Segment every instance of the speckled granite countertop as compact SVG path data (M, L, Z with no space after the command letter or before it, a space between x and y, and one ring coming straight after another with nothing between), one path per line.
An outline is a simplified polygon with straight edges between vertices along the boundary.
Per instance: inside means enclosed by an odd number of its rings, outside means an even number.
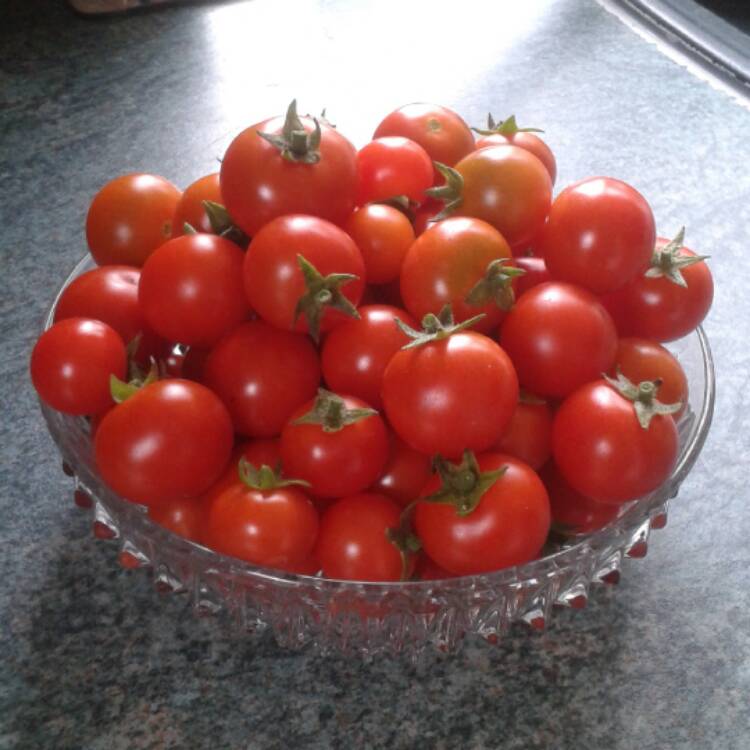
M750 112L679 67L590 0L529 0L523 4L269 1L184 5L96 21L75 17L61 2L5 3L0 20L0 201L2 450L0 548L0 748L376 748L744 749L750 746L750 531L748 358L750 246ZM98 187L118 172L156 171L183 185L212 170L233 132L286 104L296 94L304 112L327 106L348 134L361 144L381 114L414 99L443 101L476 123L490 110L544 126L560 162L559 186L590 173L610 173L635 184L651 201L664 234L687 223L689 244L711 255L718 296L706 326L716 357L719 386L715 424L701 458L672 507L668 529L654 536L647 559L627 564L620 585L595 594L586 611L561 611L542 635L518 629L496 647L471 643L457 656L430 661L418 669L396 662L366 664L285 652L270 642L249 643L214 621L195 621L181 598L159 599L144 574L119 569L112 546L91 539L88 517L76 509L26 378L27 355L53 291L85 250L83 226L87 204ZM438 40L450 29L458 42L449 48ZM283 32L293 53L280 51Z

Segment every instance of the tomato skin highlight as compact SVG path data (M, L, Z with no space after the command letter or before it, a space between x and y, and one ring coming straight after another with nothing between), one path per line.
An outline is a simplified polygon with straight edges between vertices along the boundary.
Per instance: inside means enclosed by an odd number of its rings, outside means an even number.
M86 222L86 234L88 246L92 256L98 265L123 265L141 266L153 251L171 237L173 216L182 192L163 177L147 174L135 173L115 178L105 185L94 197L88 211Z
M382 407L381 390L384 371L393 355L411 340L395 324L395 318L412 327L416 327L416 321L404 311L388 305L367 305L359 308L360 318L344 322L328 334L321 350L321 360L323 375L330 389L338 393L347 393L357 397L378 409Z
M553 280L547 268L543 258L528 256L522 257L514 257L512 265L525 271L524 275L518 277L515 281L515 287L516 299L534 287Z
M414 527L426 553L438 566L455 575L469 575L489 572L527 562L537 557L545 542L550 526L550 509L546 489L536 473L525 463L508 455L497 453L487 453L476 457L481 472L507 467L506 471L482 496L477 507L466 516L460 516L453 505L421 501L415 506ZM441 479L435 475L421 492L425 498L441 488Z
M597 380L581 387L563 402L556 413L553 426L553 454L556 465L567 482L576 490L590 499L601 502L619 504L639 498L656 489L668 478L676 462L679 447L676 427L671 415L655 415L647 430L640 426L632 402L624 398L603 380Z
M456 458L466 450L483 451L495 444L509 422L518 398L518 382L514 367L506 353L495 342L480 334L468 331L456 333L446 338L411 349L399 351L391 360L384 374L382 396L387 418L397 434L415 450L430 455L438 453L445 457Z
M432 466L430 457L413 449L393 432L390 436L390 453L386 464L380 476L372 486L370 491L386 495L404 507L417 498L432 474Z
M475 145L475 150L498 145L511 144L527 150L540 160L548 172L553 186L556 180L557 172L556 158L550 147L538 136L530 132L519 131L511 135L496 133L478 138Z
M221 339L208 355L203 368L202 382L220 397L230 413L236 433L250 437L273 437L279 434L293 411L315 395L321 375L317 353L311 341L301 334L277 329L262 321L257 320L243 323Z
M363 493L342 498L330 506L323 514L314 556L320 562L324 575L329 578L345 580L376 581L397 581L401 579L403 565L400 552L387 538L386 529L398 529L401 509L393 500L377 493Z
M190 224L198 233L213 233L213 228L203 205L203 201L209 201L223 205L223 201L220 190L219 173L213 173L202 177L189 185L184 191L176 207L172 222L172 238L184 235L184 224Z
M288 214L305 214L319 217L342 226L354 208L357 182L356 149L348 140L334 129L321 123L320 159L314 165L285 159L277 148L259 135L258 131L273 134L281 133L285 117L275 117L252 126L241 132L232 142L225 153L220 170L220 188L227 210L233 219L245 233L252 237L265 225L276 218ZM308 134L315 128L311 118L302 117L302 122Z
M521 385L533 393L544 397L563 398L585 383L597 379L612 366L616 354L617 338L614 324L608 312L591 292L562 282L550 282L536 286L521 296L504 321L500 333L500 341L515 365Z
M242 277L244 254L233 242L218 236L209 234L192 234L171 239L156 250L148 259L142 269L139 287L139 304L148 325L166 340L207 349L249 316L250 309L245 298Z
M149 517L158 524L175 534L189 540L201 543L204 533L207 517L207 505L203 497L196 498L180 498L149 507L148 512Z
M653 214L645 198L628 184L612 178L596 177L583 180L565 188L556 198L551 207L547 223L541 236L540 251L553 278L583 286L598 295L623 286L646 271L650 263L655 241L655 227Z
M130 501L145 505L201 495L221 475L231 455L233 440L231 420L223 404L212 392L203 386L186 380L172 379L156 382L144 387L125 401L109 411L99 425L94 438L95 463L100 474L110 488Z

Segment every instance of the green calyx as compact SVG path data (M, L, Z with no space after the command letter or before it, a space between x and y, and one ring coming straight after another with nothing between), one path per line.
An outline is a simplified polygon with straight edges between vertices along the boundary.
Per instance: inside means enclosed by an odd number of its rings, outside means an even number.
M496 122L490 112L488 116L486 129L472 128L473 131L481 135L486 136L497 134L507 136L511 136L519 132L545 132L537 128L520 128L517 124L515 115L512 115L503 121Z
M312 118L315 126L312 132L308 133L297 113L296 100L292 100L288 108L284 124L280 133L274 134L257 131L258 135L278 149L285 160L297 163L314 164L320 162L320 146L322 134L318 118Z
M442 481L442 487L436 493L420 499L421 501L451 505L455 508L457 515L463 517L469 515L476 509L482 497L500 478L507 471L507 467L502 467L496 470L485 472L480 471L475 455L472 451L468 450L464 452L462 460L457 463L450 462L438 455L434 460L434 466Z
M247 486L252 489L263 491L268 491L284 487L296 485L306 487L311 485L304 480L283 478L279 470L264 464L259 467L255 466L244 457L239 459L238 468L239 479Z
M648 429L654 416L659 415L670 415L679 411L682 407L681 401L671 404L664 404L655 397L662 382L659 378L653 381L643 381L636 385L625 376L618 368L616 372L616 378L612 378L605 374L602 375L606 382L623 397L632 402L639 424L644 430Z
M510 310L516 300L512 284L514 279L525 274L525 270L504 264L512 262L512 258L499 258L491 261L488 265L484 276L474 285L465 298L466 303L475 306L483 306L492 302L505 311Z
M450 216L461 206L463 199L464 180L462 175L455 169L437 161L433 161L434 169L446 180L444 185L430 188L425 191L426 195L444 203L442 210L431 219L434 222L442 220Z
M413 505L409 505L401 515L399 526L386 529L385 534L388 541L396 547L400 553L402 566L401 573L401 581L409 580L410 563L412 556L421 550L422 546L421 542L412 529L412 525Z
M378 415L377 410L370 408L348 408L343 398L327 390L320 388L312 409L292 422L295 425L312 424L320 426L324 432L336 432L367 417Z
M687 283L680 270L703 261L711 257L698 255L692 256L682 255L680 251L683 247L685 227L682 227L675 237L663 248L655 250L652 257L651 266L644 275L649 278L664 278L686 289Z
M212 229L214 233L233 242L244 249L248 246L250 239L232 220L225 206L213 201L204 200L202 203Z
M305 316L311 337L318 343L320 335L320 323L326 308L335 309L355 319L360 317L355 306L341 291L341 287L350 282L358 279L358 275L343 273L334 273L324 276L308 261L302 255L298 254L297 261L303 276L307 292L298 300L295 310L294 317L295 323L301 315Z
M409 199L409 197L405 195L399 195L384 199L371 202L375 205L385 205L397 209L407 217L411 223L414 221L416 215L415 212L418 205Z
M113 401L118 404L123 402L148 385L157 381L160 376L159 367L155 360L151 359L151 365L147 373L143 373L132 357L137 349L140 342L140 334L131 341L126 349L128 356L129 381L120 380L115 374L110 375L110 391Z
M398 318L394 318L394 321L401 331L412 340L401 348L403 349L412 349L428 343L444 339L458 332L469 328L486 316L484 312L458 324L455 324L451 306L447 303L437 316L430 312L422 318L422 331L415 330Z

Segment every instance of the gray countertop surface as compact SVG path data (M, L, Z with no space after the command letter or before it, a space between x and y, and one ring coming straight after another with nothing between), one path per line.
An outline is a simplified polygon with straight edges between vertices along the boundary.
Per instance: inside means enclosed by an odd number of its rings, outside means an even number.
M591 0L529 0L523 3L261 1L182 5L96 20L76 16L61 2L5 3L0 11L0 193L2 453L0 507L0 748L409 748L744 749L750 746L750 506L749 298L750 251L750 111L692 75ZM469 642L457 656L432 658L418 668L396 661L361 662L284 651L269 640L249 641L220 620L195 620L183 598L159 597L144 572L124 572L116 563L116 547L91 538L89 517L71 503L72 489L43 423L27 376L28 354L55 289L86 249L83 226L88 203L98 187L117 174L140 170L162 174L181 186L212 170L234 133L283 107L296 95L302 111L327 110L354 143L363 144L382 115L408 100L441 101L477 124L490 111L544 127L559 164L558 188L590 173L610 174L635 184L651 202L663 235L687 224L687 245L710 256L717 287L714 307L705 325L716 359L718 394L713 428L701 457L670 509L669 526L654 536L646 560L627 562L620 585L596 592L585 611L559 611L543 634L516 628L496 646Z

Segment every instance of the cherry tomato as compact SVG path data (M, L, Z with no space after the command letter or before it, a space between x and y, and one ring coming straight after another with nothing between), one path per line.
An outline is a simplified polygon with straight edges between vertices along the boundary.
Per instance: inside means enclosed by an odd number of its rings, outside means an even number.
M414 575L417 580L440 580L450 578L455 576L442 568L436 563L426 554L422 551L417 557L415 565Z
M540 160L549 174L552 184L554 185L557 173L556 159L551 149L540 137L533 133L520 130L514 133L506 135L499 133L495 133L478 138L475 145L476 150L488 147L506 144L511 144L527 150Z
M180 377L198 382L202 382L205 363L209 355L211 350L194 347L189 347L183 358L180 371Z
M483 450L495 445L509 422L518 399L518 382L511 360L496 343L482 334L463 331L410 349L402 349L392 358L384 373L382 395L386 414L393 428L412 448L429 455L437 453L449 457L460 456L464 450Z
M497 444L497 450L515 457L523 461L536 470L540 468L547 462L551 455L552 417L552 412L547 402L536 400L524 400L523 395L516 407L509 424L502 438Z
M404 258L415 237L411 224L405 215L397 209L388 205L373 204L365 206L354 212L348 221L345 228L361 252L364 262L368 281L373 284L383 284L398 279Z
M494 227L478 219L456 217L437 222L426 229L408 250L401 272L401 295L408 311L420 321L427 312L437 314L447 304L451 304L456 322L462 322L482 312L485 317L474 325L475 330L486 333L498 327L513 299L512 278L504 273L504 265L492 262L511 258L511 250L504 238ZM489 270L491 262L495 271L494 276Z
M676 247L665 238L657 238L654 264L652 268L654 273L660 262L658 254L669 246L674 247L673 259L667 265L676 266L686 286L671 280L666 274L653 277L642 275L627 285L603 298L603 302L614 318L621 336L636 336L654 339L663 342L675 340L688 334L700 324L709 311L713 298L713 280L708 265L703 261L679 268L684 259L700 257L678 242Z
M559 282L550 282L532 288L520 297L504 321L500 334L500 341L515 365L521 385L533 393L547 397L562 398L583 384L600 377L601 373L609 371L614 361L617 344L616 332L611 317L592 293L572 285Z
M395 433L390 433L390 450L388 460L378 480L372 485L371 490L388 496L404 507L418 497L422 489L432 475L431 458L415 450L398 437Z
M149 257L142 270L139 288L139 303L146 321L159 335L171 341L207 348L249 316L250 310L245 297L242 278L244 254L232 241L210 234L191 234L170 240L160 247Z
M393 500L376 493L362 493L342 498L329 507L322 516L318 538L315 549L315 556L320 562L324 576L335 579L367 581L397 581L402 578L403 566L401 554L398 548L388 537L388 532L399 527L401 509Z
M434 219L442 210L443 204L433 198L427 197L422 204L417 209L412 223L415 235L420 236L427 229L434 224Z
M688 401L688 384L686 376L679 362L666 348L651 340L639 338L621 338L618 343L618 347L614 365L608 373L613 377L618 369L630 380L635 383L647 380L660 380L661 384L659 388L658 397L662 403L670 404L680 402L683 408L673 416L677 419L683 413Z
M76 317L92 318L108 324L120 335L126 345L131 344L140 333L140 338L135 358L141 364L148 363L150 356L158 359L164 356L168 345L149 328L144 319L138 304L138 287L141 270L135 267L110 265L90 270L73 280L64 290L55 307L55 321Z
M283 430L281 437L281 452L284 469L289 475L309 482L311 493L319 498L340 497L359 492L370 486L380 475L388 457L388 433L382 418L364 402L349 396L338 397L331 394L325 394L297 409ZM315 421L305 422L300 419L307 416Z
M398 136L393 136L375 139L359 150L357 158L358 181L357 202L360 206L372 201L384 200L398 196L405 196L417 204L424 199L424 191L433 184L433 168L431 159L425 150L414 141Z
M310 136L316 125L310 118L297 118L295 107L290 107L286 117L276 117L254 125L240 133L231 143L223 158L220 173L221 192L227 209L242 230L252 237L265 225L277 217L287 214L310 214L342 226L353 210L357 183L356 150L344 136L324 123L320 123L320 144L316 147ZM287 126L288 145L274 145L259 133L278 137L284 135L285 122Z
M246 436L271 437L278 435L292 412L315 395L320 379L320 367L316 351L310 340L301 334L276 329L261 321L250 321L240 325L222 339L211 351L204 365L202 382L220 397L230 413L236 432Z
M197 542L202 542L207 516L207 507L203 497L197 498L179 498L164 502L158 505L149 507L148 514L153 521L177 535L189 540Z
M301 488L293 485L282 485L266 489L250 486L238 480L211 500L205 534L205 543L216 551L254 564L283 569L296 568L308 560L315 544L319 525L318 514L310 499Z
M470 154L454 166L464 182L455 197L461 199L454 215L472 217L486 221L497 229L511 246L516 246L533 240L545 222L551 203L552 185L549 174L541 161L527 150L513 145L502 145L481 149Z
M467 497L453 488L438 474L423 488L422 497L426 498L442 490L444 502L431 502L425 499L417 503L414 515L414 527L426 553L440 567L456 575L480 574L528 562L537 556L545 542L550 526L550 511L547 493L537 474L526 464L513 457L498 453L487 453L477 457L478 472L485 478L489 472L502 472L490 486L482 492L468 482L466 469L456 479L460 488L472 490ZM477 483L476 473L472 480Z
M171 183L162 177L146 174L130 174L116 178L105 185L95 196L89 208L86 223L86 236L90 252L98 265L124 264L134 266L141 266L149 255L171 236L173 216L182 192Z
M70 318L56 323L40 336L32 352L30 364L31 379L40 398L56 410L73 415L94 415L108 409L113 403L110 392L110 376L124 378L126 373L126 355L124 343L116 331L101 321L85 318Z
M566 482L553 462L549 462L540 473L549 496L553 525L555 529L567 535L586 534L600 529L616 518L619 512L619 506L597 502L586 497L574 489Z
M341 311L341 304L355 306L359 303L365 285L365 266L360 252L352 239L342 230L325 220L309 216L291 215L278 218L265 225L252 240L245 257L243 274L247 298L255 311L269 323L286 330L309 331L317 338L317 330L326 331L347 318L347 314ZM313 282L307 281L300 264L299 256L309 263L320 278ZM350 274L357 278L339 282L329 279L331 274ZM325 301L320 301L322 292L329 294ZM357 315L350 310L349 316Z
M96 432L94 442L96 466L104 481L116 492L131 501L146 505L200 495L221 475L231 455L233 434L230 416L219 399L204 386L186 380L173 379L156 382L146 386L107 413Z
M653 215L646 199L629 185L613 178L596 177L583 180L568 187L558 195L551 207L548 221L541 238L541 253L552 276L557 279L577 284L599 294L621 287L641 274L648 268L654 246L655 232Z
M625 398L604 380L597 380L583 386L563 401L555 416L553 427L553 454L555 462L563 476L572 487L587 497L602 502L618 504L641 497L659 487L669 476L676 462L678 451L678 436L674 421L669 415L655 414L646 430L639 422L633 403Z
M336 392L351 394L378 408L382 406L381 392L383 373L393 355L410 341L409 337L399 329L395 322L397 318L411 327L416 327L416 322L405 311L386 305L370 305L359 308L360 318L344 322L328 334L322 348L321 357L323 376L330 389Z
M474 137L469 128L460 116L451 110L438 105L423 103L413 103L405 105L394 111L384 118L375 130L373 137L402 136L419 144L427 153L431 160L452 166L474 150ZM438 173L434 177L439 180Z
M514 258L512 265L521 269L526 272L515 280L515 293L516 299L530 289L553 279L547 268L543 258L528 256L518 256Z
M184 234L184 225L188 222L198 233L213 233L213 228L203 205L203 201L209 201L223 205L218 173L213 173L200 178L187 187L183 193L176 207L172 222L172 234L173 238Z

